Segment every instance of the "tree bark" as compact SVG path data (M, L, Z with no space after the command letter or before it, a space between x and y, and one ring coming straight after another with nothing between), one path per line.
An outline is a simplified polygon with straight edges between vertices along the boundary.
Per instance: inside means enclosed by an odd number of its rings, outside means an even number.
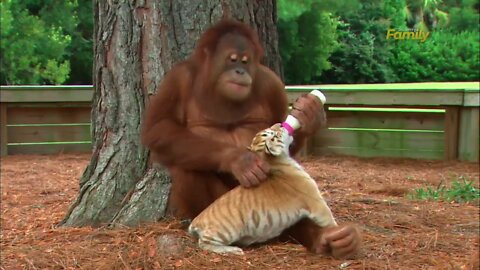
M60 225L69 226L80 226L121 225L132 226L146 222L156 222L164 216L170 187L169 173L161 166L152 164L149 159L149 152L141 145L140 136L142 118L149 95L154 94L166 72L177 62L186 58L192 51L200 35L211 25L224 17L235 18L252 26L258 33L265 49L265 63L283 77L277 43L276 16L276 0L247 1L227 0L192 0L188 1L162 0L139 0L135 1L115 0L94 0L95 27L94 32L94 83L95 89L92 107L92 129L93 151L91 160L80 180L80 191Z

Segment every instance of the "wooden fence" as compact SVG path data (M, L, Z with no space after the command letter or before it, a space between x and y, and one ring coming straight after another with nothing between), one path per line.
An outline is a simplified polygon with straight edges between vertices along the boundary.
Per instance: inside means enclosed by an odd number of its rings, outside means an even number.
M479 111L480 101L479 82L460 83L422 83L292 86L287 87L289 99L293 102L298 96L313 89L321 88L327 98L327 108L328 128L321 131L310 141L306 150L310 154L342 154L369 157L375 156L432 159L455 159L479 162ZM1 120L0 124L1 136L0 149L2 155L11 154L48 154L64 152L87 152L91 151L90 109L93 92L92 86L2 86L0 92L0 100Z

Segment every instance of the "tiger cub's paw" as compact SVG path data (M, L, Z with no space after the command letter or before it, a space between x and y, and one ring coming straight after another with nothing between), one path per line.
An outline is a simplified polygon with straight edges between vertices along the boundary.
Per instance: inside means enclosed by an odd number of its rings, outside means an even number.
M237 255L244 255L244 253L242 249L238 247L230 246L224 246L226 247L221 247L225 250L224 251L220 253L225 253Z
M239 255L244 255L244 253L242 249L238 247L234 246L224 246L216 245L204 244L200 244L200 248L203 248L201 249L212 251L212 252L224 255L228 254Z

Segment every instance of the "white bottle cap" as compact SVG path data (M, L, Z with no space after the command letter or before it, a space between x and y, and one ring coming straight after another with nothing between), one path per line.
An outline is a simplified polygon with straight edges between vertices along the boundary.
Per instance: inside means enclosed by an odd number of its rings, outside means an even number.
M313 95L314 95L319 98L323 105L324 104L326 103L326 98L325 96L321 91L317 90L314 90L309 93Z

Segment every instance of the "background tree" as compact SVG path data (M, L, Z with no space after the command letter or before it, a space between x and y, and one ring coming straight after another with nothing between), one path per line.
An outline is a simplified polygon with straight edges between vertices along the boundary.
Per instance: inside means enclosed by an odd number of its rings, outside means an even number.
M359 4L354 0L310 0L296 1L278 0L278 6L279 20L278 24L280 51L285 72L285 82L288 84L306 84L313 83L323 72L331 67L330 63L328 59L333 51L338 46L337 39L337 29L338 20L334 13L339 10L352 10Z
M340 22L338 27L339 45L328 60L331 62L332 68L323 73L319 81L326 83L362 83L393 82L397 80L394 71L389 66L389 60L392 56L391 49L385 37L386 32L388 28L402 27L404 25L402 11L405 6L404 1L388 0L374 0L370 1L362 1L355 10L342 10L336 13L340 15Z
M425 31L430 31L430 36L424 43L395 41L390 42L392 55L389 59L389 65L397 77L397 81L403 82L442 81L474 81L479 80L480 57L479 34L479 6L478 1L467 0L457 1L423 0L425 1L410 1L406 3L417 2L417 6L411 8L421 9L422 14L421 19L416 21L414 26ZM407 25L410 21L408 15L406 19Z
M480 26L479 24L480 20L479 9L480 11L480 1L476 0L444 0L441 7L448 12L448 17L449 21L447 30L454 32L461 32L466 31L476 33L478 34Z
M257 30L266 51L266 64L280 73L280 64L277 46L276 23L276 4L274 0L254 1L243 1L229 0L225 1L207 0L174 1L158 0L134 1L111 1L95 0L94 5L95 22L94 39L94 81L95 89L92 107L92 126L93 152L91 160L80 181L80 192L61 224L71 226L112 224L135 225L141 222L156 221L163 217L170 186L169 176L164 169L149 162L148 153L140 143L140 128L146 102L150 94L154 94L165 73L177 62L187 57L192 51L196 41L204 30L223 17L232 17L249 24Z
M91 1L84 1L80 4L75 0L62 1L48 0L5 0L0 3L0 18L1 56L2 60L0 66L1 84L92 84L93 34L93 24L92 5Z
M427 31L431 30L435 28L440 28L446 26L448 21L448 14L444 11L440 10L439 7L442 2L441 0L407 0L407 4L404 9L406 17L407 25L412 28L418 29L423 31Z
M77 4L75 0L57 1L1 0L0 5L0 37L2 41L0 45L1 51L0 56L2 60L0 66L1 84L60 84L66 81L70 72L70 63L68 59L67 47L71 44L72 37L66 32L75 30L77 21L74 10ZM49 6L46 2L50 2Z
M369 1L347 0L300 0L296 1L278 0L277 12L279 17L278 25L279 49L284 65L274 67L284 76L287 84L354 83L441 81L461 81L478 80L478 60L479 20L480 3L476 0L375 0ZM0 27L1 47L0 84L92 84L93 45L93 6L90 1L71 0L59 2L55 0L6 0L0 2ZM425 43L385 40L387 28L402 30L413 28L431 32L429 38ZM458 48L467 49L463 53Z
M72 40L70 44L67 48L68 55L71 69L69 78L64 84L70 84L85 85L92 84L93 64L93 6L92 1L82 1L87 3L80 4L76 7L75 12L78 17L78 23L76 28L70 33Z
M474 81L479 80L479 64L480 60L479 55L480 48L478 40L478 33L474 33L466 31L458 33L453 33L448 31L432 32L428 40L425 44L420 44L416 42L395 42L396 46L392 51L393 55L389 60L390 66L398 77L398 81L414 82L429 81Z
M358 10L339 10L336 14L340 16L337 32L339 46L335 49L328 60L332 68L323 72L317 83L370 83L448 81L472 81L479 80L478 70L480 69L479 54L479 1L469 0L458 1L450 0L445 1L381 0L372 1L362 1ZM430 32L428 39L423 43L418 41L386 39L386 33L389 28L405 31L412 27ZM417 14L414 19L411 14Z

